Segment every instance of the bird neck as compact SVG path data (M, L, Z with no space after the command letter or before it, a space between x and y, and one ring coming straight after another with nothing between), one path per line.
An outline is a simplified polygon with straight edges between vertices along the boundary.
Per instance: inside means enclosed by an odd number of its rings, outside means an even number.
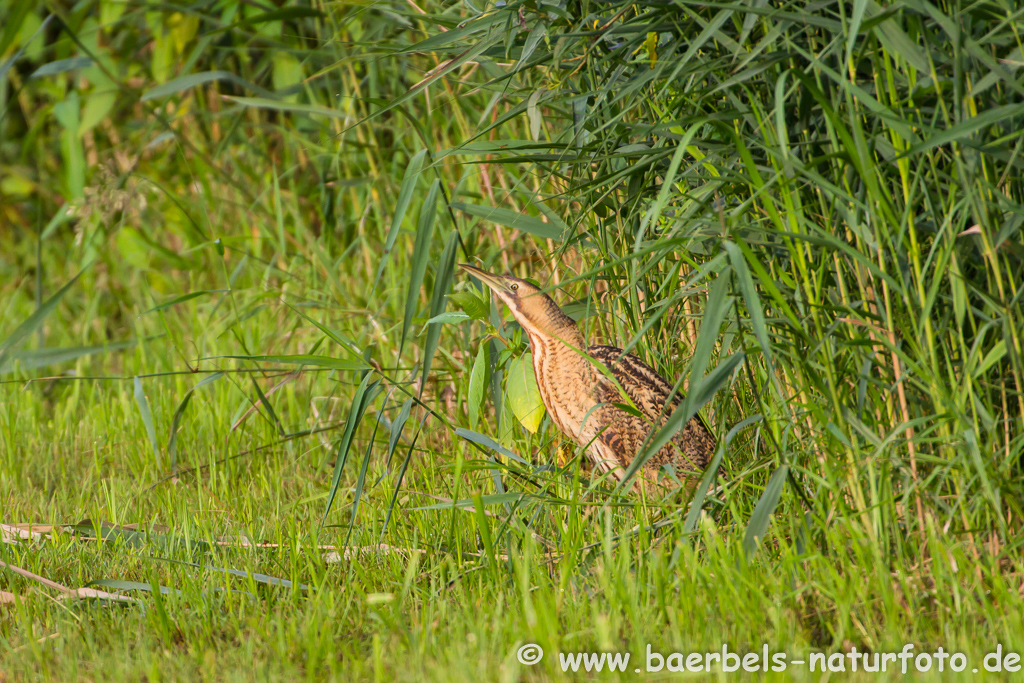
M523 328L529 335L532 343L535 338L548 339L579 348L585 347L585 340L576 322L562 311L560 307L549 297L545 295L537 295L530 298L526 304L512 307L514 316Z
M558 311L562 319L551 320L541 329L523 326L530 341L531 351L535 357L549 354L556 350L570 350L578 352L586 349L586 340L575 321Z
M573 437L577 434L579 426L574 417L581 402L586 403L589 390L594 381L593 366L588 362L584 337L575 321L562 314L566 320L560 325L547 325L542 328L524 326L530 341L534 373L539 393L551 419L561 431Z

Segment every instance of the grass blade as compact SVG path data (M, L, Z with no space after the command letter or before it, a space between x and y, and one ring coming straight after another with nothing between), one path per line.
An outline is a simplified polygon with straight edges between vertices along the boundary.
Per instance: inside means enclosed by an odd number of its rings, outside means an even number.
M489 381L490 361L490 346L486 343L480 343L472 368L467 393L467 409L471 429L476 430L483 401L486 387Z
M364 377L354 396L342 438L339 443L335 456L335 464L327 501L321 523L322 528L332 507L340 481L341 476L348 458L356 428L361 421L367 407L376 394L380 384L380 379L371 384L372 374L367 373Z
M404 348L407 337L418 308L420 293L428 264L430 260L430 246L434 229L437 198L440 182L435 179L431 185L427 198L420 212L415 242L412 254L412 266L409 278L409 285L405 305L405 309L402 325L402 334L399 346L399 356Z
M769 526L771 518L779 501L788 476L789 465L782 465L775 470L751 515L744 537L743 545L745 556L749 560L756 551L759 544L763 540Z
M224 71L208 71L185 75L171 80L144 92L140 98L143 102L171 95L215 81L227 81L252 91L265 98L273 98L274 94L230 72Z
M151 308L140 314L140 317L154 312L161 311L191 300L208 294L223 293L230 291L226 289L219 289L215 290L203 290L191 292L183 295L178 296L168 301Z
M489 437L479 433L461 428L455 430L456 435L484 448L505 456L525 466L529 466L531 464L510 450L501 445Z
M371 298L387 265L394 246L417 184L427 151L423 149L416 153L410 160L407 166L392 216L390 228L386 238L380 261L370 294ZM419 232L417 232L417 241L420 237Z
M443 253L437 267L429 317L433 318L441 314L446 309L446 299L453 280L456 252L459 241L459 234L457 230L453 229L448 236ZM441 325L437 323L432 323L427 325L427 337L424 344L423 361L423 367L421 376L420 397L426 386L433 357L436 351L441 331Z
M143 389L142 383L140 377L134 376L134 397L139 409L152 449L155 463L160 466L160 457L155 428L149 404Z
M13 351L8 354L7 361L0 366L0 374L13 372L16 366L24 371L48 367L54 365L71 361L79 358L132 348L137 344L136 340L100 345L73 347L43 348L26 351Z
M754 333L767 362L769 374L773 370L772 351L764 315L760 300L749 269L741 251L733 242L725 241L723 246L729 254L730 262L736 275L740 290L744 300Z
M177 435L180 422L189 403L195 391L220 379L224 373L216 372L205 377L194 386L188 390L180 403L173 416L169 439L167 449L172 471L177 472Z
M473 216L546 239L561 241L564 237L563 232L559 227L544 222L534 217L507 209L496 207L490 207L462 202L452 202L451 207Z
M626 469L616 490L621 489L655 453L667 444L686 423L696 415L701 406L719 390L743 358L741 353L734 354L720 364L712 376L704 377L704 371L717 342L719 331L729 306L728 288L730 269L725 267L712 286L691 365L689 391L681 403L672 413L661 428L647 437L647 443Z
M414 398L408 398L403 404L396 419L390 424L390 430L388 450L384 473L377 483L387 474L390 469L392 458L409 417L414 402Z
M367 445L364 456L357 479L353 497L353 501L345 544L347 546L350 542L364 487L369 464L373 451L375 443L375 439L382 419L385 411L381 410L378 412L373 431Z
M365 361L354 361L307 354L297 354L295 355L231 355L206 358L205 360L212 360L221 358L259 362L317 367L335 370L352 371L363 371L369 368Z
M727 448L735 436L747 426L763 420L762 415L753 415L744 419L727 433L726 437L719 445L714 456L701 479L690 502L683 529L686 534L694 531L706 496L711 484L716 476Z
M258 396L259 401L264 407L269 415L270 420L276 427L279 435L283 436L285 435L285 431L279 419L269 401L256 380L257 379L250 374L250 378Z
M406 456L399 470L382 526L380 540L382 541L386 532L396 504L401 487L415 448L416 443L425 423L425 418L419 425L411 441L406 453Z
M85 267L53 295L39 306L37 310L16 327L0 344L0 367L4 366L11 350L20 344L37 330L49 314L53 311L64 296L75 284L85 270Z

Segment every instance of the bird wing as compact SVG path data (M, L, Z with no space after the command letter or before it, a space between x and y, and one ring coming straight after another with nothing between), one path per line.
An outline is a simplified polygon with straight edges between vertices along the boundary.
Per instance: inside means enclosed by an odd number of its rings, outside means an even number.
M656 424L660 424L681 402L683 395L679 392L672 399L670 405L666 406L673 387L652 368L634 354L624 354L621 349L609 346L595 345L588 348L588 354L607 368L618 384L618 387L605 376L598 382L600 395L595 397L599 400L614 403L633 403L645 418Z
M622 349L606 346L594 346L587 350L590 356L605 366L614 378L615 382L603 375L597 383L594 399L608 403L626 403L624 393L650 424L660 426L680 405L684 397L682 393L678 393L669 400L673 387L656 371L633 354L623 354ZM697 413L673 436L672 441L685 458L684 462L671 460L677 467L681 464L697 472L707 466L715 447L715 438L701 415ZM616 424L609 433L600 435L602 442L614 449L616 437L632 440L627 451L637 453L647 435L647 430L641 435L615 432ZM658 456L651 461L658 465L668 461L657 460ZM665 454L666 445L659 454ZM612 452L622 452L620 448Z

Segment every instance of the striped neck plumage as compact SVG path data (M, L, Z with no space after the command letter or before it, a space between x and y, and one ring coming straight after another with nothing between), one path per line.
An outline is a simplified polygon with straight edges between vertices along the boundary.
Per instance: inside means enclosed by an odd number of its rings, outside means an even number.
M554 343L561 343L578 350L585 350L586 342L576 322L564 313L550 297L542 293L537 293L510 306L512 313L529 337L532 349L536 352L538 346Z

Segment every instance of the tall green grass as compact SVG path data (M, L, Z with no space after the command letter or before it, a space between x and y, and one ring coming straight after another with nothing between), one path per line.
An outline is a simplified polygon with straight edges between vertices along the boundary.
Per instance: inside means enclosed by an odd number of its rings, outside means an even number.
M742 417L758 415L757 449L730 484L740 488L759 467L792 471L791 508L806 504L819 525L837 518L850 520L884 549L924 530L929 516L942 528L1015 546L1024 405L1020 400L1022 267L1018 130L1021 120L1019 12L996 5L942 6L912 2L883 9L872 2L738 7L656 2L567 5L563 12L514 3L467 23L465 40L436 36L453 54L480 44L514 64L509 81L519 86L517 107L532 121L533 142L509 155L502 144L473 142L471 151L518 170L529 164L552 183L546 194L573 218L558 251L578 250L580 281L606 280L614 297L599 332L643 350L645 340L694 342L689 310L704 308L702 334L716 336L719 360L741 353L745 362L707 387L703 355L695 354L691 387L732 391L738 411L717 410L722 434ZM652 351L660 367L686 370L686 364ZM545 193L518 187L525 201L539 203ZM508 40L519 24L523 41Z
M980 659L997 641L1020 650L1018 596L1022 437L1021 194L1021 10L997 3L619 3L320 3L279 7L210 2L161 6L104 0L71 6L18 4L0 9L0 521L76 525L45 540L1 545L2 561L68 585L142 590L144 610L64 607L9 571L0 586L22 600L0 616L0 637L13 673L54 676L247 678L252 665L265 677L506 678L559 676L555 651L742 648L898 651L906 642L961 649ZM688 499L639 500L594 480L546 420L534 434L522 425L537 401L516 377L527 342L496 305L453 271L461 259L540 280L580 321L592 341L629 347L671 378L685 378L688 399L675 422L700 409L718 434L721 476L709 475ZM513 655L522 642L539 642L549 654L541 668L522 668ZM239 548L238 534L274 548ZM319 545L350 546L332 559Z

